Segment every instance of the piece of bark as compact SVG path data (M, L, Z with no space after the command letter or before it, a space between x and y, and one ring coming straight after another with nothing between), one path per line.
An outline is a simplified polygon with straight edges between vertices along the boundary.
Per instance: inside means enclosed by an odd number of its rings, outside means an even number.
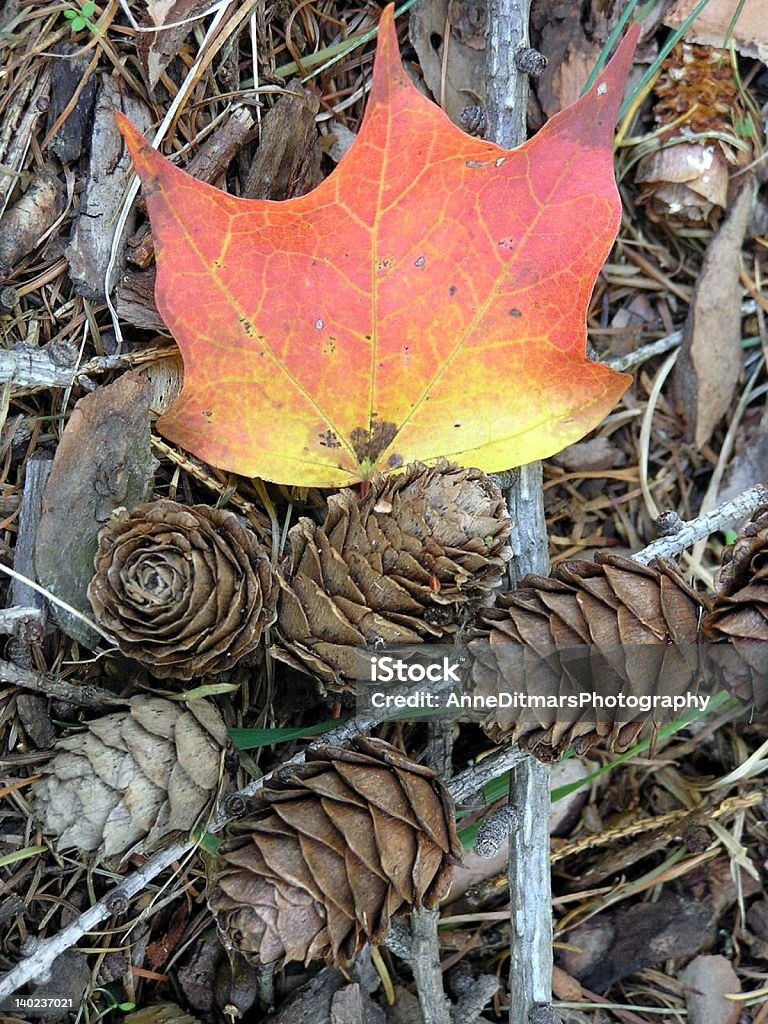
M709 243L687 316L682 343L673 378L677 409L685 424L687 437L700 448L709 441L716 426L729 409L743 366L741 343L741 288L739 282L741 249L754 201L754 182L747 176L734 200L724 221Z
M115 295L115 304L118 314L122 320L144 330L168 334L168 330L157 309L154 301L155 279L155 267L138 271L127 271L120 276Z
M661 897L656 903L639 903L603 912L567 933L568 947L560 957L560 966L590 990L600 992L634 972L669 959L687 959L710 947L715 940L717 923L723 913L739 898L746 898L760 890L760 883L742 870L738 885L731 876L729 859L721 856L687 872L681 892Z
M49 62L33 61L28 66L28 70L13 87L0 119L0 164L5 165L5 172L0 175L0 215L5 211L6 205L20 180L18 175L24 168L31 138L37 137L38 121L43 117L49 100L51 70Z
M332 998L330 1009L330 1024L363 1024L363 1001L360 986L356 983L351 983L338 990Z
M731 33L730 28L737 5L731 0L710 0L704 10L699 13L684 35L686 41L718 47L726 46L728 38L732 39L736 48L743 56L757 58L768 64L768 20L766 16L765 0L745 0ZM678 28L692 12L699 0L677 0L664 12L663 23L672 28Z
M34 551L38 527L42 512L43 493L52 468L52 455L47 452L38 452L30 458L26 466L16 545L14 551L13 568L21 575L34 579ZM11 605L35 607L44 613L45 607L45 598L40 593L21 580L13 579L10 586Z
M0 222L0 277L6 277L16 264L35 249L39 240L63 212L65 199L64 186L52 168L47 167L36 174L24 195L5 213Z
M262 1024L316 1024L337 1021L341 1024L383 1024L385 1017L383 1010L372 1000L368 990L370 986L364 977L360 977L360 982L348 983L349 979L338 971L325 966L311 981L295 991L285 1003L274 1013L262 1019ZM348 1016L357 1005L360 1009L360 1017Z
M244 183L242 193L245 198L280 200L305 195L320 182L320 152L315 117L319 109L319 101L315 95L294 80L287 87L287 92L281 96L262 121L261 141Z
M63 43L54 49L56 57L53 63L51 82L51 96L47 114L46 134L50 131L69 104L78 88L80 92L72 110L51 140L48 147L63 164L72 163L78 159L90 140L91 116L96 95L96 81L92 75L81 89L81 84L90 64L91 53L84 53L82 48L70 43Z
M103 74L100 80L96 102L86 187L81 198L70 243L65 253L70 265L70 276L78 293L93 301L105 302L104 281L111 254L116 227L126 188L133 173L131 162L115 122L115 111L121 111L143 132L148 131L152 123L152 114L143 102L124 90L119 79ZM130 213L126 226L126 233L132 232L134 215ZM117 272L121 271L124 261L124 251L118 259Z
M388 1024L424 1024L418 999L414 994L404 987L396 985L395 990L395 1004L386 1008L386 1017Z
M19 717L25 733L35 748L39 750L47 750L52 747L56 737L56 733L49 714L47 701L43 698L34 694L26 694L22 693L17 695L16 706Z
M410 40L418 56L425 82L438 105L444 99L443 108L452 121L460 127L462 111L468 106L483 105L485 101L485 38L487 26L487 0L423 0L411 10L409 25ZM444 67L445 35L446 25L450 25L447 43L447 62Z
M151 389L148 380L130 371L110 385L100 388L77 403L61 439L45 491L35 554L38 581L54 594L87 616L92 614L86 594L88 584L92 578L98 531L117 507L123 506L129 510L150 497L155 464L151 454L149 407ZM95 647L99 636L78 618L51 602L51 613L67 634L90 648Z
M715 937L715 918L711 904L690 899L688 895L665 897L655 902L637 904L600 915L567 933L568 949L563 953L560 966L589 989L601 993L615 983L637 971L668 959L683 958L711 946Z
M601 50L601 42L588 38L582 19L583 10L581 4L561 4L553 5L546 0L533 0L531 17L532 33L537 48L548 60L547 66L534 84L534 90L546 120L578 98Z
M13 564L13 568L19 575L35 580L34 550L42 506L43 491L52 467L51 457L46 451L35 455L27 462ZM39 592L20 579L13 578L10 587L10 610L35 609L39 616L37 621L21 628L8 645L8 655L12 661L26 668L32 668L32 643L42 643L45 626L45 599ZM55 730L49 713L47 700L38 694L22 693L17 696L16 707L25 733L37 749L43 750L51 748L55 739Z
M741 1011L741 1004L725 998L727 994L737 994L741 992L741 985L738 977L730 962L724 956L718 955L697 956L677 977L686 987L685 995L688 1024L737 1024Z
M54 1005L41 1014L43 1021L49 1024L70 1018L70 1010L65 1007L68 999L75 1008L81 1006L91 982L91 972L85 954L74 950L66 950L51 965L50 977L32 986L31 996L43 999L54 997L54 1001ZM57 1007L55 1004L58 1000L62 1000Z

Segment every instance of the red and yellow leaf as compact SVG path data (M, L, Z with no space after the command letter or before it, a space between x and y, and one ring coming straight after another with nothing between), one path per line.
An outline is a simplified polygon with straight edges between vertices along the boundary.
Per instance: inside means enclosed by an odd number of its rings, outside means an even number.
M305 197L280 202L240 200L194 180L154 151L123 117L119 122L145 189L157 254L156 304L182 351L186 375L182 395L157 425L165 436L222 469L295 485L338 486L439 456L493 472L551 455L599 424L627 386L628 378L585 358L586 314L594 282L619 228L620 204L613 176L612 136L636 37L632 32L588 95L552 119L531 141L511 152L464 134L413 86L401 66L391 7L382 14L372 88L358 138L333 173Z

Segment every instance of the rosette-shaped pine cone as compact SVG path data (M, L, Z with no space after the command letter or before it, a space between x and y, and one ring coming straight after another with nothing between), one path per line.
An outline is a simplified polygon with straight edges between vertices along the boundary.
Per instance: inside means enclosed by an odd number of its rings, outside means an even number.
M348 749L322 745L308 751L306 763L277 774L251 802L247 816L230 826L229 839L222 844L210 882L209 903L226 943L263 964L322 959L336 967L350 962L365 944L382 942L394 914L418 907L434 908L449 889L453 863L461 857L450 798L434 772L409 760L395 748L380 740L357 738Z
M193 701L186 706L141 694L132 699L128 711L111 714L90 722L85 731L57 741L54 758L42 769L43 777L32 786L32 814L46 835L56 837L58 849L93 853L98 861L156 849L170 832L189 832L211 808L220 787L222 758L227 742L227 731L216 707L208 701Z
M443 461L431 469L416 463L400 476L374 479L364 497L348 489L329 497L326 519L321 527L304 518L289 533L291 554L280 582L278 629L282 642L277 657L324 680L333 689L344 689L344 680L354 677L355 649L378 643L407 644L427 642L453 632L463 623L468 607L490 603L493 590L499 586L510 553L506 542L512 527L501 492L481 471L456 467Z
M753 703L760 711L768 708L768 505L759 508L732 545L724 551L712 608L702 621L702 636L709 641L721 641L710 646L707 653L710 660L716 665L723 682L729 691L747 703Z
M552 760L570 746L582 753L601 740L616 751L632 745L644 725L654 723L654 710L648 699L696 693L699 671L698 623L705 600L689 587L673 563L660 559L648 567L614 554L600 554L595 561L577 560L559 564L550 577L527 576L515 592L502 596L499 607L483 613L488 634L471 642L471 682L482 727L494 741L513 738L542 760ZM487 698L505 692L518 699L518 704L489 710ZM664 720L676 717L667 709Z
M252 532L244 527L235 514L202 505L184 506L166 499L137 506L132 512L113 516L99 533L94 575L87 592L98 623L113 636L122 653L146 665L156 677L183 680L226 670L258 645L264 628L275 620L276 581L268 556Z

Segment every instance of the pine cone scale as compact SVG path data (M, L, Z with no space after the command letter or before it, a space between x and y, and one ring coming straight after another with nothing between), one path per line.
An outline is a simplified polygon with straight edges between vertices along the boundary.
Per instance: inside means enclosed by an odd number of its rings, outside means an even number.
M321 805L331 821L337 821L349 848L361 862L369 874L376 877L385 883L387 876L382 865L378 848L375 841L375 836L371 829L370 816L365 810L346 803L321 798Z

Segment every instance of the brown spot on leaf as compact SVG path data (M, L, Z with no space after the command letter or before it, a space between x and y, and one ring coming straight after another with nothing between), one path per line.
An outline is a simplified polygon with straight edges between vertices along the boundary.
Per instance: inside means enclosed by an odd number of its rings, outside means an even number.
M395 424L390 422L380 422L372 414L370 429L356 428L350 433L350 440L356 456L361 463L366 462L372 466L381 454L392 442L397 433L397 428Z
M330 429L318 435L320 445L332 449L336 449L341 447L341 443L338 438L335 432Z

